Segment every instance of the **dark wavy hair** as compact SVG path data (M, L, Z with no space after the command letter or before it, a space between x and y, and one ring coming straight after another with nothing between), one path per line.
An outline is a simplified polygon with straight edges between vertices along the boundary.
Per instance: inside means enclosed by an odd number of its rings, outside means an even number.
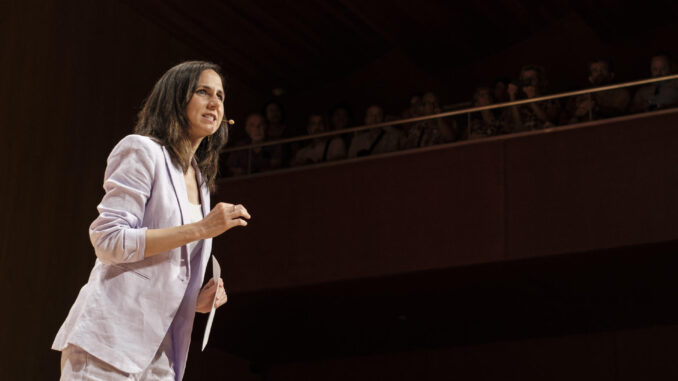
M188 133L189 129L189 123L186 113L186 108L196 89L201 73L206 70L213 70L220 76L225 92L226 83L218 65L202 61L188 61L179 64L168 70L156 83L138 115L138 119L134 132L138 134L154 138L167 147L173 161L186 172L191 162L192 148ZM218 164L220 151L228 139L228 128L227 119L224 115L221 125L215 133L203 139L195 153L195 158L203 180L211 191L215 191L215 182L218 172Z

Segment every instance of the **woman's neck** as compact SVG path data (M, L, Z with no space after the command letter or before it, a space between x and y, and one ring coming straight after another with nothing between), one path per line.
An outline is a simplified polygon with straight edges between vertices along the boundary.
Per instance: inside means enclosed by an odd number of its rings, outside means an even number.
M200 139L192 140L191 143L191 160L195 155L195 154L197 151L203 138L198 138Z

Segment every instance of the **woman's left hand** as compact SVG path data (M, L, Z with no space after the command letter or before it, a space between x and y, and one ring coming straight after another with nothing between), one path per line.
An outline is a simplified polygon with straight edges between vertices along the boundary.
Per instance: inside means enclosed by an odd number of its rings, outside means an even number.
M212 307L212 303L216 292L216 299L213 307L218 308L227 302L227 296L224 287L222 278L219 278L218 286L215 286L214 282L211 278L206 285L201 290L198 296L196 306L196 311L202 313L209 313Z

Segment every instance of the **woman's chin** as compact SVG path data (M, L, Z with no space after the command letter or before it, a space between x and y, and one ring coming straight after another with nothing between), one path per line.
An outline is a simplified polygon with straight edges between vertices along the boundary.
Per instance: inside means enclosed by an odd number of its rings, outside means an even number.
M218 126L214 125L211 125L207 126L201 126L198 128L192 128L190 132L190 135L192 139L201 139L212 135L218 130Z

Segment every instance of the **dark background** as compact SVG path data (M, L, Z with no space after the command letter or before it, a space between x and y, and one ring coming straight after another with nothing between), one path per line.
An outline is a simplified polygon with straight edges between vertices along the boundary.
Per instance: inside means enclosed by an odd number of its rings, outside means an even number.
M241 201L256 215L250 227L215 240L215 251L225 271L230 303L219 311L210 347L203 353L192 347L186 379L274 380L301 379L664 379L676 375L676 323L674 274L676 239L676 114L659 112L620 120L450 146L280 174L223 182L213 201ZM446 104L467 101L474 87L500 76L515 77L522 64L537 63L547 67L554 92L583 84L589 58L602 55L613 57L620 81L647 77L649 55L659 49L676 52L676 7L672 2L552 1L509 0L491 3L318 1L276 2L46 1L0 2L2 142L3 173L0 254L0 289L5 300L0 327L2 379L45 380L58 378L59 353L48 350L80 287L85 283L94 260L86 229L96 215L106 157L117 141L132 130L137 112L156 79L171 66L186 59L209 59L222 65L230 77L226 112L242 126L244 116L271 98L271 88L282 88L290 122L302 125L307 113L345 100L359 114L369 103L379 103L397 115L414 91L435 90ZM205 325L202 316L196 323L194 343Z

